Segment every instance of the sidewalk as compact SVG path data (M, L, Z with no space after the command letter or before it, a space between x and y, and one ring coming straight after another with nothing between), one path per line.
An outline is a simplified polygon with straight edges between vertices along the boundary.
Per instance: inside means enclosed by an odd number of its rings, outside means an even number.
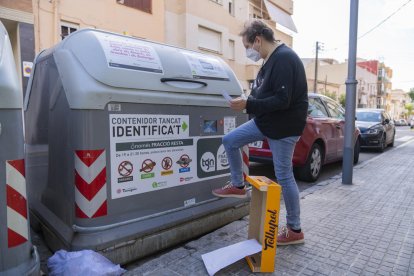
M302 224L305 235L305 244L277 248L276 267L274 275L414 275L414 143L408 142L354 168L354 185L342 185L340 176L315 186L301 193ZM126 275L207 275L201 255L219 248L247 239L247 229L248 219L244 218L173 250L136 267L128 267L129 271ZM253 275L245 261L241 260L216 274L218 275ZM283 201L281 205L280 225L285 225L285 214Z

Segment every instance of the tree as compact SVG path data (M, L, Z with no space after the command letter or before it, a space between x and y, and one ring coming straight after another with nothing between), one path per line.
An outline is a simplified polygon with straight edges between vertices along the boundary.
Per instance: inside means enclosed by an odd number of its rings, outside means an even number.
M337 97L335 92L331 92L327 91L323 94L326 96L334 100L335 101L337 101Z
M346 97L345 94L340 94L339 101L341 105L345 108L346 101Z
M407 109L408 116L411 116L412 114L413 108L413 104L411 103L407 103L405 106L406 111Z
M414 102L414 88L411 88L409 92L408 93L412 101Z

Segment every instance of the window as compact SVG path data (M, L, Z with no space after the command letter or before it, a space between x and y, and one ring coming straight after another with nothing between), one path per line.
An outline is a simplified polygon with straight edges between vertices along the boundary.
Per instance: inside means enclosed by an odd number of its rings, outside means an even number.
M338 119L344 119L344 113L343 109L340 105L333 101L329 99L325 99L325 103L331 116L332 117Z
M221 33L204 27L203 26L199 26L199 42L198 46L200 49L209 51L217 53L221 53Z
M117 0L117 3L130 7L136 9L143 11L143 12L152 13L152 0Z
M328 117L328 114L325 107L319 98L309 98L309 100L308 115L309 115L313 117L317 117L321 118Z
M61 24L61 38L62 40L67 36L76 31L79 29L79 25L73 23L62 21Z
M229 55L229 59L234 60L235 60L235 41L233 40L229 40L229 50L230 54Z
M373 111L357 111L356 113L357 121L374 122L380 122L381 120L381 114L377 112Z
M228 11L230 15L234 16L234 1L236 0L229 0L228 5Z

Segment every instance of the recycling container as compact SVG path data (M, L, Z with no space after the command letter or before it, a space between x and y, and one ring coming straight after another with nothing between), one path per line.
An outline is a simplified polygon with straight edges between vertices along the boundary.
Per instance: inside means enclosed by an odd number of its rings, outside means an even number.
M10 40L4 26L0 21L0 194L1 198L0 203L0 275L39 275L39 258L35 247L31 244L30 237L30 229L28 213L25 173L24 150L22 107L23 103L21 86L18 78L12 50Z
M230 67L217 57L153 42L93 29L83 29L72 34L54 47L42 52L36 57L25 100L25 123L27 155L27 179L30 189L30 208L36 221L32 223L40 226L52 250L63 248L70 250L92 249L100 252L116 263L124 263L200 235L245 216L248 212L248 199L218 199L212 195L211 190L224 185L229 178L229 165L222 141L222 136L247 120L247 114L231 111L221 92L226 91L233 96L240 96L242 89Z

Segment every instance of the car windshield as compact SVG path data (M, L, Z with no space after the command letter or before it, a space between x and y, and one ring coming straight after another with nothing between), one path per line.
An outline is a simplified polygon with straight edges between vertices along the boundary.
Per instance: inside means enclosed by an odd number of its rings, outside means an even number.
M381 122L381 113L377 112L371 112L361 111L357 111L356 113L357 121L374 122Z

